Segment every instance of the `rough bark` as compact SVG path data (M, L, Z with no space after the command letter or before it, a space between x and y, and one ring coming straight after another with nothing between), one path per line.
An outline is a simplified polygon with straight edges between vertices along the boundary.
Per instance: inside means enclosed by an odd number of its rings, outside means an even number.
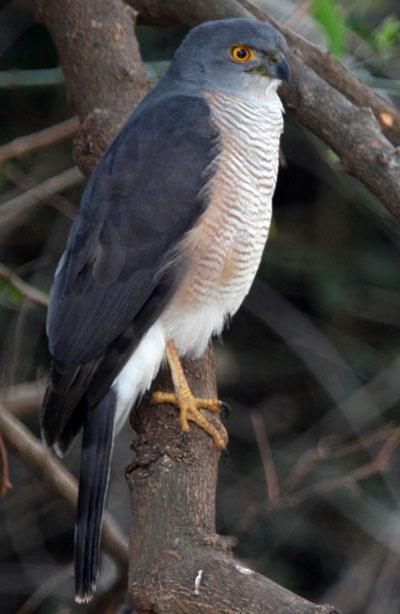
M279 29L285 36L288 43L287 57L291 66L293 77L288 87L281 88L281 94L287 110L331 147L340 158L343 170L355 177L364 184L396 219L400 222L400 150L397 146L400 142L400 115L397 110L350 74L338 61L290 30L282 26L247 0L225 0L197 2L193 0L171 0L167 3L156 0L126 0L138 13L138 18L144 23L163 26L176 24L193 26L205 20L233 17L256 17L267 21Z
M314 605L241 565L230 555L228 542L215 535L215 498L219 453L210 438L194 426L185 438L178 428L177 411L172 406L152 407L144 402L133 417L133 423L139 434L134 445L134 460L126 471L130 491L132 523L130 553L129 593L138 612L180 613L221 612L327 613L334 612L333 608ZM117 0L68 0L38 0L38 15L50 31L58 49L66 78L69 99L83 126L75 148L76 163L86 173L90 171L104 148L130 111L149 87L132 31L131 16L127 7ZM200 396L214 397L216 393L215 373L210 350L201 360L184 363L193 391ZM154 385L171 390L169 374L162 373Z
M75 159L82 172L88 174L94 167L100 155L133 108L148 90L150 85L140 58L139 49L136 39L132 34L133 23L131 9L119 1L92 0L83 2L72 0L66 3L61 0L37 0L37 16L47 27L57 47L66 82L68 99L72 110L78 114L81 126L79 133L75 140Z

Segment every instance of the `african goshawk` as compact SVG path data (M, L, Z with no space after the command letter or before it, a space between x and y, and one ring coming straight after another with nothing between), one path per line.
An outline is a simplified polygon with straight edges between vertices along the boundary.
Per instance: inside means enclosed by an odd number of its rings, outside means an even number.
M190 391L178 357L202 355L212 335L220 333L227 318L237 311L252 284L268 234L271 218L271 203L278 171L279 143L283 125L282 105L277 94L278 84L289 77L283 37L270 25L254 20L237 19L204 23L191 31L178 49L167 73L140 103L102 157L84 191L78 217L74 223L52 287L47 329L53 362L42 414L42 430L45 441L62 455L83 426L79 498L75 537L76 599L82 603L92 599L98 571L100 530L114 437L137 399L151 385L165 354L172 373L175 395L158 392L152 402L175 402L180 411L181 429L188 430L188 420L196 423L213 438L217 446L225 446L224 433L215 428L198 408L219 411L220 403L216 400L198 401Z

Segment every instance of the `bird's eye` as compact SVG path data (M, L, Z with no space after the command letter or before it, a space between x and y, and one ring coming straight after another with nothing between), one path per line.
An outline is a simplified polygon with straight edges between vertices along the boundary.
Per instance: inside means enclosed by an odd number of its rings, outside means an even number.
M277 55L276 55L269 57L269 61L270 65L274 65L278 63L279 61L279 59Z
M231 56L233 60L239 63L243 63L249 61L255 57L253 51L245 45L237 45L232 48L231 52Z

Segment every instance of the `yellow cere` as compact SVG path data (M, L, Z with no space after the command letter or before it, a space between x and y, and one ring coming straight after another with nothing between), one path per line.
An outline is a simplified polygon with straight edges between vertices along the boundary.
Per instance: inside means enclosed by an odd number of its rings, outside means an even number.
M255 58L255 53L248 47L244 45L240 44L233 47L231 51L231 56L233 60L239 63L243 63Z

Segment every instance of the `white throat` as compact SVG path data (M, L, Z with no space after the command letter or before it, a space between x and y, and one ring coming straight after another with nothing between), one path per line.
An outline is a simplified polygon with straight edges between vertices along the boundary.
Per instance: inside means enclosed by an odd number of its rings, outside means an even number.
M227 95L245 102L248 104L273 110L283 112L283 106L277 92L279 86L281 81L277 79L270 79L262 75L248 74L241 74L235 82L233 87L219 89L218 92L222 95Z

